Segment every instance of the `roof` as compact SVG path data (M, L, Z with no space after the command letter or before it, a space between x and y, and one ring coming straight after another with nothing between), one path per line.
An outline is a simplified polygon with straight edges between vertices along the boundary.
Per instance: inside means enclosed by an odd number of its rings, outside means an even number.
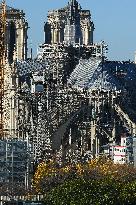
M74 87L86 88L91 89L99 89L100 87L104 89L105 90L115 90L119 91L124 89L124 84L128 85L128 88L135 89L136 75L136 68L134 64L129 62L117 62L103 63L103 66L100 58L95 58L91 57L91 58L87 60L85 59L81 59L79 63L76 67L71 74L69 79L68 82L70 84Z

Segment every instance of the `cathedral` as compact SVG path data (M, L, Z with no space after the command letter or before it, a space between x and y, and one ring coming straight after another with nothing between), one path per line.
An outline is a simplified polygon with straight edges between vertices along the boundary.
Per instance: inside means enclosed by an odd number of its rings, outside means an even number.
M0 150L1 160L0 165L5 172L0 171L0 176L4 182L4 187L10 187L9 192L14 185L16 193L22 192L23 188L28 189L30 183L31 187L31 175L32 163L36 164L43 160L47 161L51 159L56 159L59 164L63 162L69 163L73 162L86 161L96 157L101 156L104 152L105 146L119 144L121 134L124 133L124 136L136 136L136 98L135 100L136 93L134 88L136 87L136 73L135 64L128 62L107 61L106 56L106 46L104 42L98 43L93 42L94 25L91 16L90 10L83 10L77 0L69 0L68 4L63 8L48 12L47 21L44 26L44 32L45 38L43 43L39 46L36 58L27 58L27 35L28 25L23 11L9 7L5 5L6 13L5 38L2 42L5 46L5 61L3 65L3 81L1 79L1 87L3 86L0 105L3 127L3 137L0 141ZM131 164L133 155L132 152L126 149L128 153L125 157L119 158L120 162L125 162L124 159ZM14 169L11 174L10 162L12 162ZM0 12L2 15L2 10L0 7Z

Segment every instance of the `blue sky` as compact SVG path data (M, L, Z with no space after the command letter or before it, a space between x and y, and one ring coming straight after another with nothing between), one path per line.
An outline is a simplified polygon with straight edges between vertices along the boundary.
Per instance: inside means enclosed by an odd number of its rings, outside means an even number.
M94 42L98 42L103 40L107 43L109 48L108 55L109 59L114 60L127 60L129 59L134 60L134 52L136 49L136 0L79 0L80 3L83 9L91 9L92 19L95 26L94 38ZM44 36L43 27L46 20L47 15L47 11L52 9L61 8L67 4L68 0L7 0L7 5L23 10L26 14L26 18L29 24L29 33L28 46L30 47L32 41L32 46L35 54L37 49L38 45L44 41Z

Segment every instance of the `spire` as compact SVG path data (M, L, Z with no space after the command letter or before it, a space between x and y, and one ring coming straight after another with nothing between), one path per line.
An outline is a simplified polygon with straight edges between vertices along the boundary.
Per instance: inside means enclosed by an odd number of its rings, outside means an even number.
M70 0L70 4L73 6L74 6L79 3L75 0Z
M80 10L81 9L81 5L79 4L77 0L70 0L69 5L68 3L69 7L71 7L72 10Z
M75 5L76 1L77 0L71 0L72 5Z
M77 23L77 22L79 18L79 5L77 1L75 0L70 0L69 5L69 10L67 22L70 22L70 24Z

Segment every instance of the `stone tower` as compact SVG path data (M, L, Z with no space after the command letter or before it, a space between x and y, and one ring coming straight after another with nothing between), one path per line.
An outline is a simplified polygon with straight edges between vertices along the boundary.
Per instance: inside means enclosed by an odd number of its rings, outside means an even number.
M6 29L6 41L7 57L7 58L10 64L11 63L13 62L14 51L16 54L16 58L19 60L25 60L27 57L27 36L28 24L26 20L25 19L25 15L23 11L6 6L6 18L7 22Z
M6 137L15 138L17 137L18 123L19 109L18 105L19 101L18 96L18 91L19 87L18 76L16 72L16 70L14 66L15 62L14 60L26 60L27 56L27 35L28 25L26 20L25 19L25 15L23 11L6 6L6 16L5 37L5 51L6 58L4 70L4 89L3 98L3 111L4 133L4 138ZM0 12L2 12L1 6L0 8Z
M82 10L82 9L79 3L75 0L71 0L66 7L65 7L61 9L50 11L48 13L48 19L44 26L45 38L45 43L48 44L62 43L71 44L79 43L81 44L88 45L93 44L93 37L94 25L92 21L91 22L91 17L90 10Z

